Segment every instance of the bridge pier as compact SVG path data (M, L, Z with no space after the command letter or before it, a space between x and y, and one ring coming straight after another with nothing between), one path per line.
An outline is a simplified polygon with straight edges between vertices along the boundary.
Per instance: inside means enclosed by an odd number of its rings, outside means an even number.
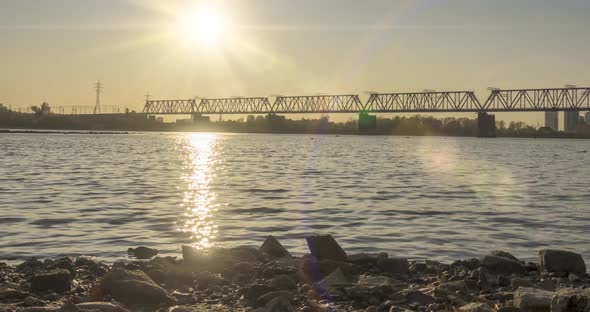
M367 134L377 129L376 116L374 115L370 115L366 112L361 112L359 115L359 122L358 126L359 128L359 132L362 134Z
M485 112L481 111L478 112L477 127L477 137L484 138L492 138L496 137L495 115L490 115Z

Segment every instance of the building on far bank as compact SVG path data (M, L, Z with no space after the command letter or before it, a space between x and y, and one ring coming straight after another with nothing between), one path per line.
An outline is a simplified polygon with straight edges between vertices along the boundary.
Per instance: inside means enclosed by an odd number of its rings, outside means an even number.
M585 115L585 123L588 125L590 125L590 112L586 112Z
M579 123L579 111L565 111L564 114L564 131L567 132L574 132Z
M554 131L558 131L558 111L546 111L545 114L545 127L552 129Z

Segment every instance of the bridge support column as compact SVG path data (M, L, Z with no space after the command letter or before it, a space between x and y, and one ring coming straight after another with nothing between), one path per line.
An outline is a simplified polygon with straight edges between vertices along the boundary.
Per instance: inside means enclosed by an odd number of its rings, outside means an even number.
M496 137L495 115L491 115L484 112L478 112L477 127L477 137L484 138L492 138Z
M365 112L361 112L359 115L359 132L362 134L366 134L376 130L377 129L376 116L374 115L369 115L369 114Z

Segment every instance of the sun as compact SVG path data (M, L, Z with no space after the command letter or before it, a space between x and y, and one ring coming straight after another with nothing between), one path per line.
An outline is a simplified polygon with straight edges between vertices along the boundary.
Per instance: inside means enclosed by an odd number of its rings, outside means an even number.
M206 46L211 46L220 42L227 35L228 27L228 21L225 15L220 10L213 8L198 8L190 11L181 18L180 26L180 30L184 39L191 42Z

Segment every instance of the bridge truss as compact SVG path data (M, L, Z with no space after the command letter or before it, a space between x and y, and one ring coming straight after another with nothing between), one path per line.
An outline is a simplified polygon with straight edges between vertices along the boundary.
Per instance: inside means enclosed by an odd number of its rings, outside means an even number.
M481 105L473 91L453 91L445 92L427 91L425 92L403 93L375 93L371 94L364 108L365 111L372 112L397 112L401 113L410 112L476 112L481 110Z
M483 105L472 91L430 91L406 93L371 93L366 103L362 103L359 96L354 94L342 95L284 96L277 96L273 103L268 97L241 97L212 99L154 100L147 100L142 113L151 115L172 114L284 114L295 113L412 113L435 112L518 112L527 111L590 110L590 87L584 88L571 87L567 88L535 89L517 89L509 90L493 89Z
M581 88L573 87L571 88L537 89L503 90L497 89L493 89L482 110L491 112L496 111L556 111L579 110L590 110L590 88Z

